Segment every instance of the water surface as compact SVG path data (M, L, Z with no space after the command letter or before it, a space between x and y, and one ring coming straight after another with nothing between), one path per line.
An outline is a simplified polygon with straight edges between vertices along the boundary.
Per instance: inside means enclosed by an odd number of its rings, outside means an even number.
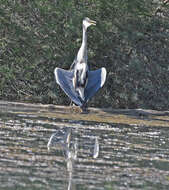
M169 128L162 126L147 126L142 124L138 125L119 124L110 122L98 122L81 120L70 119L66 119L50 116L51 110L47 111L43 115L39 114L42 110L27 107L23 108L17 106L0 110L0 189L59 189L98 190L106 190L117 189L121 190L132 189L169 189ZM77 148L77 153L76 158L68 159L64 151L57 144L48 151L47 146L49 139L53 133L66 131L69 127L71 130L71 137L70 141L71 145L70 152L74 150L72 147L76 142Z

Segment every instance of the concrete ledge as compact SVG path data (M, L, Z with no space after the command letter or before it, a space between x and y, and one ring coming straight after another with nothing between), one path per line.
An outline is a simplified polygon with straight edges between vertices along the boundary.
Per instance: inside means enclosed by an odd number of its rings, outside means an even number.
M88 121L99 122L117 124L117 123L122 124L144 126L142 125L151 126L169 127L169 111L158 111L154 110L136 109L118 109L94 108L90 107L89 112L85 114L81 114L78 110L78 107L72 107L56 105L50 105L26 103L16 102L0 101L0 114L5 113L22 114L20 113L29 114L33 115L32 114L42 117L48 117L53 118L64 119L80 121Z

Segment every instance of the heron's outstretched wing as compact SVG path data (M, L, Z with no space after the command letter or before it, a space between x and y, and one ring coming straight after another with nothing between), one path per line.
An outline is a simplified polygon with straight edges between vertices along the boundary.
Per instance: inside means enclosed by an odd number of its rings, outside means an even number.
M94 96L97 91L104 85L106 78L106 69L104 68L99 69L94 71L89 71L88 74L88 81L87 85L85 89L85 101L87 102L90 98Z
M79 106L82 106L82 103L78 97L77 93L75 92L75 88L74 90L72 79L73 81L73 70L68 71L63 69L57 68L55 68L54 72L56 80L56 81L60 86L62 89L66 94L73 102Z

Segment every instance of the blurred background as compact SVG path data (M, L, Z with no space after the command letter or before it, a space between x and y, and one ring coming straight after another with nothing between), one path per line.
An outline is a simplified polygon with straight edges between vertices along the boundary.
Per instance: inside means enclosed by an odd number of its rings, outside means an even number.
M97 26L89 28L88 33L88 60L91 70L97 69L101 67L105 67L108 73L106 82L103 88L89 101L89 106L101 107L124 108L141 108L163 110L169 109L169 0L114 0L55 0L38 0L34 1L30 0L1 0L0 7L0 99L11 101L39 102L40 103L69 105L70 100L56 84L53 71L56 66L64 69L68 69L73 61L81 44L82 32L82 21L85 16L97 21Z

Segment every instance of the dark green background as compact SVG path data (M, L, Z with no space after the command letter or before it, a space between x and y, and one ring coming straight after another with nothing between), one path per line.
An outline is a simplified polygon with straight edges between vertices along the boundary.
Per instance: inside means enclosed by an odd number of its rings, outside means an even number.
M88 29L88 60L92 70L105 66L108 72L106 83L104 86L90 102L88 106L123 108L132 108L169 109L169 2L161 0L105 0L19 0L0 0L0 99L12 101L22 101L48 103L68 105L70 101L55 82L53 71L55 67L60 67L65 69L69 68L81 44L82 30L82 19L86 16L97 21L97 25Z

